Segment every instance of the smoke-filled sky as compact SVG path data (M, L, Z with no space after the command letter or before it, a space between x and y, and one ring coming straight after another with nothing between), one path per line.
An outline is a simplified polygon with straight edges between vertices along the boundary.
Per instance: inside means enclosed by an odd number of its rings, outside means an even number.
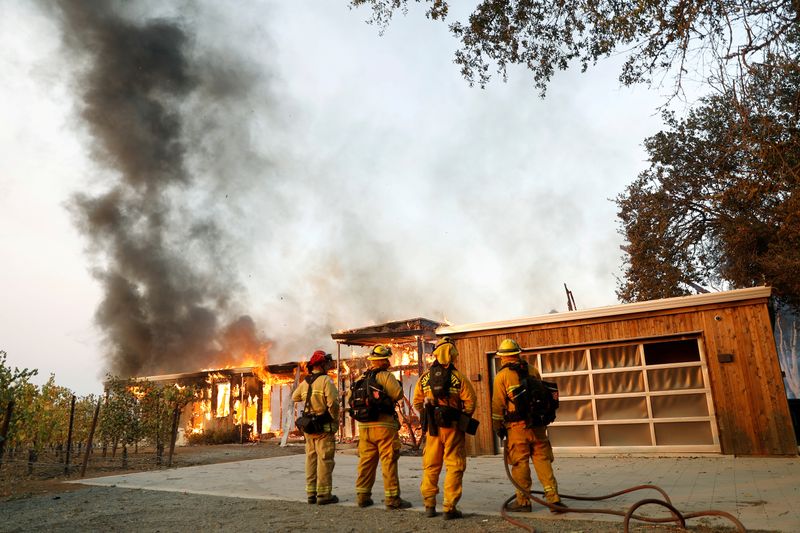
M558 75L542 101L524 70L512 70L508 84L496 80L484 90L467 86L452 61L456 43L443 24L426 20L418 6L394 20L383 36L365 21L369 11L348 9L347 2L61 2L0 2L0 238L4 252L0 272L0 346L14 366L34 368L80 393L99 392L104 372L141 375L193 370L217 363L223 353L268 350L271 363L303 358L319 347L334 351L331 331L417 316L456 323L499 320L566 310L565 282L573 292L579 309L612 304L622 256L613 199L646 165L641 140L660 129L656 109L663 96L654 90L620 88L616 78L621 61L610 60L582 75L577 69Z

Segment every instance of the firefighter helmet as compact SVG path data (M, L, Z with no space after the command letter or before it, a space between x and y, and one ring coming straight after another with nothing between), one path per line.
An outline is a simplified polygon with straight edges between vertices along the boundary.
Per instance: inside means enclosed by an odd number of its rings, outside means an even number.
M504 339L500 344L497 351L497 355L501 357L517 356L521 353L521 349L518 343L512 339Z
M454 343L450 337L445 337L437 342L432 354L441 366L446 366L453 362L458 355L458 351Z
M445 336L437 341L437 342L434 349L438 349L440 347L445 344L450 344L455 345L451 337Z
M392 355L392 351L390 347L383 345L376 345L372 350L368 360L377 360L388 359Z
M332 355L327 353L322 350L316 350L313 354L309 362L310 367L321 365L327 362L332 361Z

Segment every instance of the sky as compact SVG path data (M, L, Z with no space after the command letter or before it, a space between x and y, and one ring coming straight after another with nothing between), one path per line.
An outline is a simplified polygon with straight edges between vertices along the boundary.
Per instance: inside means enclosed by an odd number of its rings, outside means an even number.
M457 43L443 24L427 20L419 6L411 5L407 16L397 15L383 34L367 22L367 9L349 9L346 2L141 2L108 15L140 29L154 24L176 40L183 55L159 73L168 83L148 90L178 126L164 146L176 148L175 168L150 167L139 155L162 144L145 141L128 117L143 106L116 96L97 106L97 96L134 78L118 56L101 69L100 41L74 25L86 21L26 2L5 1L0 3L0 237L4 252L0 270L0 345L11 366L39 369L38 383L50 376L80 394L100 393L105 372L125 370L140 376L170 370L193 371L227 346L234 323L268 346L269 363L302 359L319 347L335 351L330 332L418 316L454 323L502 320L566 310L565 282L581 309L613 304L622 262L614 198L648 165L642 141L662 128L658 110L664 95L647 87L622 88L617 80L623 58L611 58L581 74L577 68L556 75L543 100L525 70L511 68L508 83L496 78L484 89L467 86L452 59ZM114 235L96 224L97 203L114 197L127 225ZM122 278L138 305L114 297L112 280ZM132 325L147 325L148 344L130 340ZM111 152L122 143L136 153ZM174 327L176 339L159 343ZM462 5L450 17L466 16ZM141 356L144 345L156 355Z

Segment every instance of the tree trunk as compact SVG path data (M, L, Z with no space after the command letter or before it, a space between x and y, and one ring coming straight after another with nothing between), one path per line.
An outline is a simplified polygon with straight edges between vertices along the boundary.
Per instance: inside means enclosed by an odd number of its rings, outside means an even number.
M84 459L81 470L81 477L84 477L88 463L89 458L92 448L92 442L98 419L101 402L99 400L93 416L92 422L87 440L87 445L85 451ZM105 452L105 446L104 449Z
M34 448L29 448L28 455L27 471L28 475L32 475L33 471L33 466L37 459L37 454Z

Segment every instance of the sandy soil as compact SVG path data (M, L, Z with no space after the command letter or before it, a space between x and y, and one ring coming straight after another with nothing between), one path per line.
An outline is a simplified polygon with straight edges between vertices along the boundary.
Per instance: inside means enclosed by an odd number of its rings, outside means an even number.
M213 531L372 532L432 532L447 531L476 532L489 531L508 532L522 530L497 516L467 515L461 520L444 521L442 517L426 518L420 510L388 511L379 505L366 509L341 505L319 506L296 502L268 501L104 487L92 487L64 482L64 476L49 477L43 472L33 476L19 476L19 466L5 464L0 474L8 493L0 501L0 532L46 531L145 531L182 532ZM280 448L276 441L249 445L223 445L180 448L174 458L177 467L302 453L302 447ZM520 521L545 533L605 533L622 531L622 523L526 519L525 515L515 515ZM129 472L155 468L155 464L143 455L138 462L132 454ZM122 473L117 463L107 464L96 461L91 472ZM674 532L675 528L656 526L642 526L632 529L637 532ZM695 526L690 530L705 533L730 530Z

